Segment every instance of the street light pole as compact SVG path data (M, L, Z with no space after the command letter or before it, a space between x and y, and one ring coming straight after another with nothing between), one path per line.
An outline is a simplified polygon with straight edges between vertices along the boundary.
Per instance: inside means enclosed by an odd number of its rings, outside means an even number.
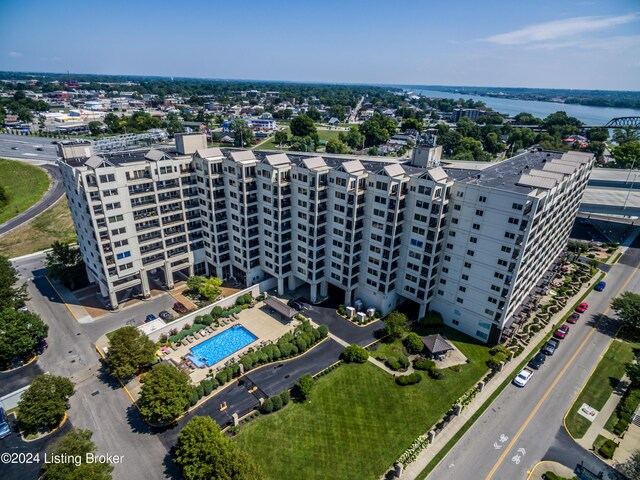
M635 180L638 174L636 172L633 177L633 180L630 185L628 193L626 197L625 202L623 207L623 211L627 209L626 208L630 195L631 191L632 191Z

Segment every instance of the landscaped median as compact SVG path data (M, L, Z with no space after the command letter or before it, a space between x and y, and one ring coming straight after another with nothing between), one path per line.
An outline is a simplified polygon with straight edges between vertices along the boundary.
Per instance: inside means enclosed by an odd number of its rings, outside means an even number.
M607 351L593 372L572 406L565 418L565 427L571 436L578 439L583 437L591 424L589 420L579 414L579 410L585 403L596 410L600 410L608 400L615 387L623 376L625 371L625 364L634 359L633 345L617 339L612 342Z

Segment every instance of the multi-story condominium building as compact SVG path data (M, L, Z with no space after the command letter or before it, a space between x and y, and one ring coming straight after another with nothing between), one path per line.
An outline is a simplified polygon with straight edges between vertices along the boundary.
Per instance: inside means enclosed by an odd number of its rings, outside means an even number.
M90 280L99 285L103 295L116 307L123 292L135 289L144 296L150 295L148 271L162 272L166 285L172 288L176 275L208 274L249 284L275 277L279 294L307 285L311 302L340 295L346 305L363 305L387 313L404 301L416 302L420 316L431 310L440 311L447 323L479 339L495 343L519 306L565 245L594 159L588 154L531 151L479 171L439 167L439 148L417 148L411 163L397 159L244 151L207 148L203 134L177 135L175 148L130 151L100 156L92 154L90 143L59 144L60 164L79 243Z

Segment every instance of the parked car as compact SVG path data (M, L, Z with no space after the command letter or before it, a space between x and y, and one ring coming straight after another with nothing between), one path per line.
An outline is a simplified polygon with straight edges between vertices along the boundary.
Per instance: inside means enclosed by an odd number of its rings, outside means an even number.
M19 148L15 146L12 146L11 148L12 150L16 150Z
M158 319L155 315L151 314L148 314L145 319L145 323L151 322Z
M187 309L185 305L180 302L175 302L173 306L173 309L177 312L183 314L187 313L188 310Z
M28 312L28 309L25 303L23 303L15 310L22 312Z
M554 337L560 339L564 339L569 332L570 328L568 324L564 324L554 332Z
M600 281L594 288L594 290L598 291L602 291L604 290L606 286L606 282L602 281Z
M11 434L11 429L6 415L4 410L1 406L0 409L0 439L1 439Z
M534 372L528 368L524 368L514 379L513 382L516 386L523 387L526 385L532 376Z
M41 147L37 147L36 150L38 151L42 151L45 150Z
M582 302L577 308L576 306L576 311L580 313L584 313L588 308L588 303L584 302Z
M546 355L544 353L540 352L534 356L530 361L528 365L532 368L536 370L537 370L544 364L546 359Z
M579 320L580 316L580 314L576 312L573 312L567 320L568 323L575 324Z
M554 354L560 343L559 340L558 340L554 338L550 338L542 348L541 350L545 355L549 356Z
M296 300L292 299L286 304L290 307L293 308L298 311L300 311L304 309L304 305Z
M169 312L165 310L164 310L159 313L160 318L166 321L169 320L173 319L173 315Z

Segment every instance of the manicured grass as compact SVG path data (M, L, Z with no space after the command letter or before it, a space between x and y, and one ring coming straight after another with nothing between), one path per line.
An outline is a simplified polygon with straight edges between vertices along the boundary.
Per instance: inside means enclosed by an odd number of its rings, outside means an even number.
M405 387L398 387L391 376L370 363L359 365L345 365L317 381L309 402L287 406L283 411L259 419L245 427L236 438L238 445L253 457L269 479L378 479L417 436L426 432L443 416L457 398L476 383L487 370L485 362L489 357L487 347L474 344L473 340L466 336L457 346L470 358L471 363L464 365L461 372L447 372L445 379L438 381L430 379L424 374L421 384Z
M260 150L288 150L288 148L283 147L281 148L279 144L274 141L274 136L271 136L267 141L257 146L254 146L253 149ZM288 128L284 130L290 135L290 131Z
M370 354L375 358L379 360L383 361L391 357L396 357L401 354L408 357L408 353L404 347L401 340L398 339L391 342L385 342L383 341L378 344L379 346Z
M0 255L4 255L10 258L28 254L50 248L50 244L57 240L66 243L75 242L77 238L66 199L64 196L56 204L27 223L19 227L0 238Z
M274 141L274 137L271 137L270 139L260 145L252 148L259 150L288 150L288 147L280 147L280 145ZM335 130L318 130L319 140L323 143L333 138L337 139L341 131ZM291 136L289 129L286 129L286 132ZM319 146L318 146L318 148L324 148Z
M43 169L30 164L18 161L0 159L0 183L5 189L9 197L9 202L7 205L0 207L0 223L3 223L28 209L42 197L49 187L49 178Z
M565 420L566 427L571 435L576 438L582 438L592 423L580 415L578 411L582 404L586 403L595 409L600 410L608 400L615 387L624 374L625 370L625 364L631 361L634 357L632 344L618 340L614 340L593 373L582 391L575 401Z

